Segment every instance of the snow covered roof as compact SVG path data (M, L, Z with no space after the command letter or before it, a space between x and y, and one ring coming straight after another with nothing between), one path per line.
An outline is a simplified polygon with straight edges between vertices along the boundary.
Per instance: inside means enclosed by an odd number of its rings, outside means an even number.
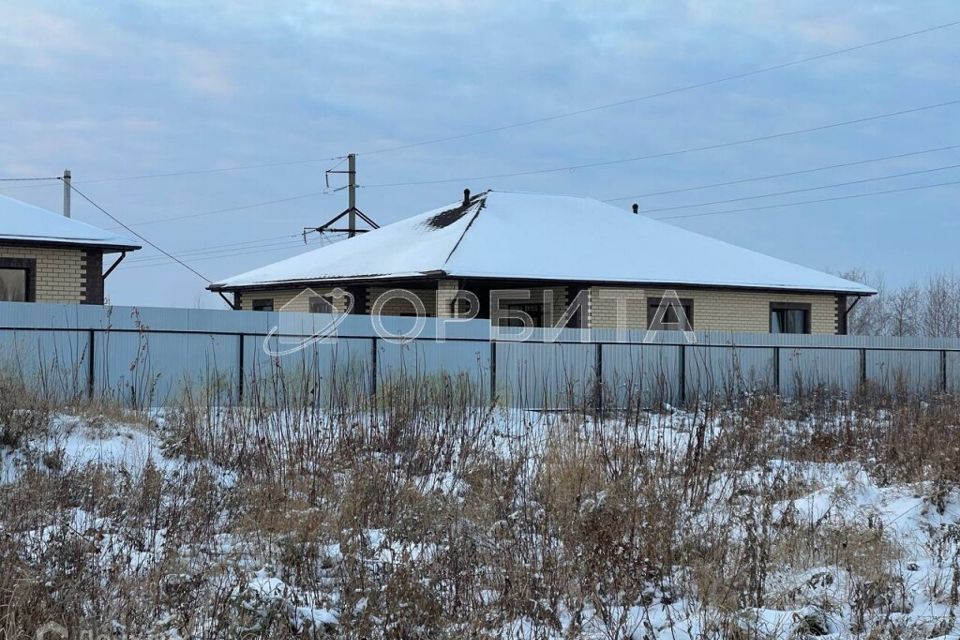
M459 203L411 217L345 241L333 244L214 283L209 288L223 290L326 281L395 279L426 276L637 284L658 284L814 291L869 295L877 292L867 286L739 247L643 216L633 214L590 198L490 191L474 196L467 205Z
M93 246L101 247L107 252L134 250L142 247L129 239L85 223L0 194L0 240L46 244L55 244Z

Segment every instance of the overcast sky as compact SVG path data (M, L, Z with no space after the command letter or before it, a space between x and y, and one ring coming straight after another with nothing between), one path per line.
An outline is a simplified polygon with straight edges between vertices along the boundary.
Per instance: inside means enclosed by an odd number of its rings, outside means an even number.
M370 152L553 116L736 74L959 20L956 1L838 3L827 1L723 0L596 2L497 2L446 0L354 0L335 2L2 1L0 9L0 177L49 176L71 168L77 188L146 237L214 281L321 245L314 235L306 247L297 234L346 208L345 191L320 196L331 157L358 151L359 208L383 224L457 200L465 187L577 194L606 200L960 145L960 104L743 145L569 171L484 179L474 177L587 164L706 146L808 128L960 99L960 27L949 28L771 72L528 126L381 153ZM837 271L860 267L896 283L959 267L958 185L796 206L670 220L673 224L816 268ZM678 193L630 197L613 203L626 209L635 201L654 217L753 207L960 181L959 169L686 209L661 209L827 185L960 164L960 148L844 168ZM145 248L128 259L107 281L108 298L115 304L223 306L196 276ZM2 183L0 192L57 211L61 204L60 184ZM107 228L115 224L75 196L74 217ZM124 180L120 178L276 163L282 166ZM175 220L166 219L284 199L273 204ZM387 187L377 184L447 180L451 182Z

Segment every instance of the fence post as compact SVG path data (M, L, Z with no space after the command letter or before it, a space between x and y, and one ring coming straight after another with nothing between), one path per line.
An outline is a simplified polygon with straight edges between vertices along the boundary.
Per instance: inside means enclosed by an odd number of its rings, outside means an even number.
M493 403L496 401L497 377L497 343L492 337L490 340L490 402Z
M780 347L774 347L773 356L774 380L775 391L777 395L782 395L781 380L781 351Z
M598 341L595 345L594 372L595 379L594 398L594 405L595 411L599 413L603 410L603 393L604 389L603 382L603 344Z
M95 330L91 328L88 332L88 351L87 374L87 395L89 400L92 400L95 394Z
M244 390L245 378L244 374L245 358L245 334L241 333L238 336L238 404L242 404L244 397Z
M371 396L376 395L378 391L378 346L377 337L375 336L371 338L371 371L369 385Z
M683 407L686 403L687 396L686 371L686 344L679 344L679 404Z
M947 358L948 360L947 350L941 350L940 355L941 377L941 390L943 393L947 393L949 388Z

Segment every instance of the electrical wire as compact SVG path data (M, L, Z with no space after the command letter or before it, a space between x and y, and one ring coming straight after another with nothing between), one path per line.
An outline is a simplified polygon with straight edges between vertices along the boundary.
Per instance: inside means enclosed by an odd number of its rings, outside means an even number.
M275 246L271 246L257 249L257 250L248 251L243 255L255 255L264 253L273 252L293 248L298 243L293 243L289 245L283 245L279 244ZM132 270L156 267L165 266L165 261L154 262L132 265L126 268ZM222 259L225 255L209 255L192 259L193 262L205 261L209 260Z
M819 199L787 203L775 204L744 208L732 209L710 212L705 212L657 217L658 220L666 220L732 214L753 211L797 206L853 199L928 189L960 184L960 180L924 185L919 185L880 191L844 195Z
M322 196L333 193L337 189L326 189L322 191L307 193L294 196L264 201L243 205L200 212L196 213L170 217L133 223L129 225L133 227L139 227L165 223L182 220L208 216L222 213L246 210L281 203ZM123 227L113 227L110 229L117 229Z
M53 181L62 179L58 176L52 177L8 177L0 178L0 182L20 182L43 181Z
M161 248L154 243L132 229L102 207L81 191L71 182L69 184L70 188L90 204L119 225L132 234L162 254L166 256L186 269L209 284L211 281L192 267Z
M657 98L711 86L730 81L746 78L868 48L953 27L960 25L960 21L953 21L918 30L794 60L697 83L582 109L461 134L431 139L415 143L404 144L366 152L357 155L371 155L396 151L473 137L571 117Z
M346 156L334 156L333 157L269 163L232 166L228 167L182 171L165 173L147 174L117 177L112 177L84 180L84 184L160 178L211 174L235 171L270 168L334 161Z
M581 109L469 132L365 151L356 155L368 156L463 139L557 120L617 107L702 88L758 75L861 50L950 28L960 25L960 20L929 26L921 29L793 60L696 83ZM200 175L337 161L342 161L346 156L339 155L329 157L204 169L114 177L107 177L81 181L82 184Z
M190 250L176 251L177 257L184 258L190 257L196 255L203 255L215 251L222 251L225 249L229 251L237 251L238 249L257 248L267 245L264 243L273 243L279 240L284 240L288 242L292 240L301 238L300 234L282 234L284 235L253 239L244 241L208 246ZM157 254L138 256L127 260L127 263L134 263L155 260L164 260L165 256Z
M554 173L565 171L573 172L581 169L602 167L639 161L677 156L697 152L714 150L816 132L930 110L960 104L960 98L948 101L827 124L724 142L624 158L550 168L478 176L417 181L359 185L365 188L376 188L410 186L475 181Z
M807 192L853 185L893 179L903 177L925 174L959 168L960 164L954 164L945 166L868 178L810 187L801 188L742 197L714 201L641 210L638 212L646 214L650 213L677 210L721 204Z
M604 202L610 202L687 192L764 180L801 175L828 170L850 167L879 162L956 149L960 148L960 144L929 149L842 163L767 175L751 177L722 182L705 184L666 190L656 191L605 199Z

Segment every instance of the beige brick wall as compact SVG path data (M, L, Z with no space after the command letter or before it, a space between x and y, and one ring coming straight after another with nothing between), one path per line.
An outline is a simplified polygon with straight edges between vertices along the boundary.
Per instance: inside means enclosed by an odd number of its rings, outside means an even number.
M624 315L625 328L638 329L646 329L646 295L643 289L615 287L591 287L589 294L588 317L588 326L595 328L616 328L618 324L618 304L620 313Z
M240 309L245 310L252 310L254 300L269 299L273 301L273 307L275 311L309 312L310 298L317 295L329 295L334 288L313 288L308 290L304 289L285 289L243 292L240 296ZM333 298L337 311L343 311L347 303L347 297Z
M813 333L835 334L837 330L837 299L835 295L716 290L676 290L680 299L691 299L693 303L694 330L706 331L769 332L770 302L811 304L811 329ZM663 289L629 289L592 287L590 299L590 326L600 328L616 328L616 301L603 294L626 294L627 328L646 328L647 316L647 299L662 297Z
M459 281L455 279L438 280L438 287L436 293L437 317L456 317L453 307L453 303L459 288Z
M437 306L437 289L416 289L401 287L395 287L398 289L408 291L420 300L428 317L436 316ZM393 295L385 300L381 313L385 315L411 315L416 313L411 302L402 298ZM371 312L376 301L383 295L394 288L390 287L369 287L367 291L367 313Z
M84 298L86 275L85 249L14 246L0 246L0 258L10 258L31 259L36 261L35 282L35 298L37 302L81 303Z

